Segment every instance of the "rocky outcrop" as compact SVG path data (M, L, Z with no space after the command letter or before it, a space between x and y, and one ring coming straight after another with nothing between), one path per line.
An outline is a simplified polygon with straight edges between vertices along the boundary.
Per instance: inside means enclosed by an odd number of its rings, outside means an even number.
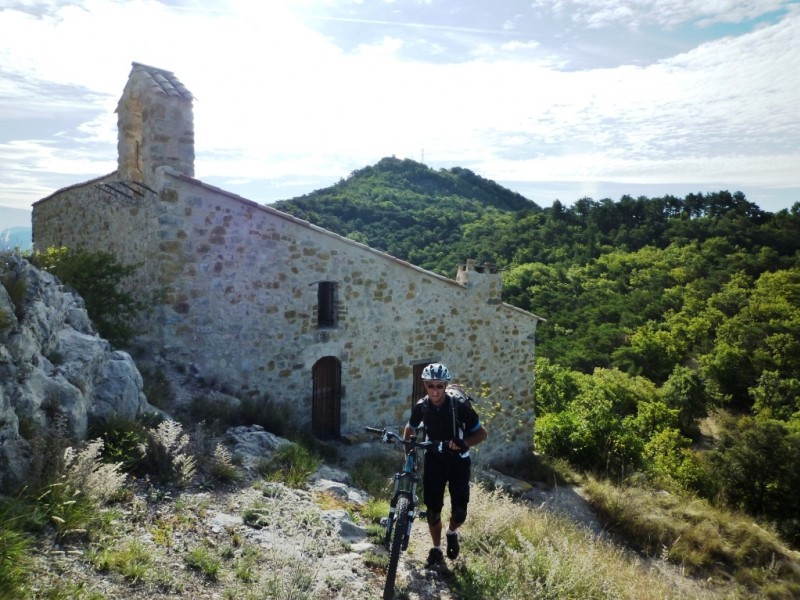
M156 409L149 405L143 392L143 380L129 354L113 350L108 342L96 334L80 297L47 272L41 271L15 253L2 256L0 272L4 285L0 286L0 491L7 491L25 483L30 474L33 457L32 443L58 424L73 442L85 439L89 425L95 420L113 415L133 419ZM9 294L8 289L13 289L14 298Z

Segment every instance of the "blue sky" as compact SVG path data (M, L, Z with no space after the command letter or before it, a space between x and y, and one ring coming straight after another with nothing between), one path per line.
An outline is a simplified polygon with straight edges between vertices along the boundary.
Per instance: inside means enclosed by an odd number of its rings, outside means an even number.
M393 0L246 0L215 1L89 0L77 3L54 0L0 0L0 206L23 208L61 188L116 169L116 105L134 61L172 71L195 96L196 177L261 203L297 196L329 185L386 156L415 159L435 168L466 167L547 207L556 199L568 204L581 197L600 199L728 190L745 192L747 198L773 213L800 200L800 4L783 0Z

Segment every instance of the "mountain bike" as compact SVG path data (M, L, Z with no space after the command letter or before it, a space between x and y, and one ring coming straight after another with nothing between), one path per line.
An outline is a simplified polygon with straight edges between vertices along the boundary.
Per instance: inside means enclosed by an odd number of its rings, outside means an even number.
M417 489L419 481L419 461L418 449L426 450L435 448L442 452L442 442L428 441L418 442L415 435L406 440L396 433L385 429L367 427L365 431L381 435L380 442L387 443L400 442L404 445L406 453L402 469L394 475L394 484L388 517L381 520L385 527L384 545L389 551L389 561L384 589L383 600L390 600L394 598L395 581L399 559L401 552L407 550L412 526L416 517L425 518L424 511L417 513Z

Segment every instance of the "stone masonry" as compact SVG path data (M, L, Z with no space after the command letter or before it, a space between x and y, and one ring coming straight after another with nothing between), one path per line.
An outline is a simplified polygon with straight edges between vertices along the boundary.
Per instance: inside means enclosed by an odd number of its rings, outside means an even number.
M449 365L456 379L474 393L489 393L478 402L491 434L482 455L499 458L530 446L533 423L533 365L536 327L541 318L500 301L502 273L467 260L452 281L286 214L193 179L192 97L171 73L135 63L119 106L120 154L117 172L62 190L36 203L33 211L34 245L38 249L54 246L111 251L121 262L141 264L133 285L143 294L162 292L162 299L143 321L140 342L163 359L188 367L245 395L265 396L290 405L299 425L314 422L315 364L333 358L340 371L335 380L339 432L343 434L363 431L364 425L402 427L410 409L415 369L435 360ZM320 281L334 288L335 324L320 324Z

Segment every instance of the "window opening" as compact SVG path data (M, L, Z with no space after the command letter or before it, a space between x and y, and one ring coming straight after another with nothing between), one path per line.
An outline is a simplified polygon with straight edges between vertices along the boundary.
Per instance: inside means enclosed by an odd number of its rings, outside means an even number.
M336 308L337 292L337 286L336 282L328 281L320 281L318 284L318 327L335 327L337 324L337 313Z

